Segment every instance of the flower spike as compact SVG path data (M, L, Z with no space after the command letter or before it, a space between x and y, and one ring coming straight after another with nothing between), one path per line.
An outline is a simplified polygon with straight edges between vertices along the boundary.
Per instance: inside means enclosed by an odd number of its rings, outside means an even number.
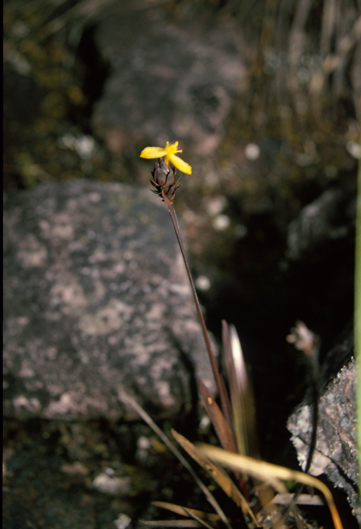
M188 174L192 174L192 167L176 155L176 153L180 153L183 151L178 149L178 142L176 142L171 145L167 141L165 148L155 147L147 147L141 152L140 157L148 159L152 159L164 157L164 162L168 165L170 161L178 169L184 173Z

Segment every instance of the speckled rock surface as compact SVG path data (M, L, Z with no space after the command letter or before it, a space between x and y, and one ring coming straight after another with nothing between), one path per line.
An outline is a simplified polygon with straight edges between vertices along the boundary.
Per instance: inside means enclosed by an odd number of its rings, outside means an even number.
M310 470L311 474L317 476L324 474L338 487L345 490L354 515L361 523L361 510L358 492L358 469L356 417L356 375L354 358L347 365L343 367L335 378L327 387L319 402L319 420L316 449L314 453ZM287 426L292 434L292 441L296 449L300 464L304 466L307 459L309 445L311 434L311 409L309 405L302 405L289 418Z
M92 124L97 133L105 139L111 150L118 152L124 148L131 138L150 138L154 144L161 144L167 140L189 142L189 147L198 155L208 155L214 152L223 137L227 118L235 98L245 86L246 70L243 62L244 46L239 30L231 19L219 17L215 20L209 20L205 17L188 18L186 23L173 21L165 9L159 8L138 10L123 10L104 18L97 27L95 41L99 53L110 69L110 75L106 82L103 95L96 105L92 120Z
M21 419L31 417L71 419L86 419L100 417L133 419L134 413L118 401L117 393L120 385L131 391L153 417L170 417L190 409L195 397L195 375L213 384L201 331L194 312L190 289L168 214L163 204L147 190L124 185L73 181L67 183L46 185L22 193L5 203L4 230L4 414Z

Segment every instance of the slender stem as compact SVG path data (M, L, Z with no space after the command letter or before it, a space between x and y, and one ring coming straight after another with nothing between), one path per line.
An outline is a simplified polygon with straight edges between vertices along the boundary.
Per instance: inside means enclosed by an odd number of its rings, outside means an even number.
M162 190L162 195L172 221L176 235L182 255L194 298L197 312L201 326L213 373L220 397L222 409L227 409L227 404L224 393L222 381L217 366L214 353L211 344L200 305L195 287L188 262L185 251L180 232L175 210L174 208Z
M307 459L306 464L304 470L305 473L308 473L311 467L312 461L316 446L317 442L317 434L319 418L319 401L320 397L319 392L319 375L318 352L317 348L308 360L310 364L309 366L311 391L312 391L312 399L313 405L311 422L312 430Z
M310 406L311 410L311 439L310 439L307 457L306 464L303 470L304 473L309 473L317 443L317 439L319 416L319 383L320 385L319 376L319 365L318 358L319 352L317 347L310 356L307 356L308 365L310 382L310 388L312 392L312 400L313 406ZM297 502L304 489L304 484L300 483L297 487L293 497L285 512L287 517L288 512L293 511L293 513L297 515Z
M358 168L357 201L356 226L356 240L355 263L355 301L354 322L356 371L357 376L356 381L356 390L357 400L356 404L357 432L357 441L359 465L359 487L361 491L361 159L359 159Z

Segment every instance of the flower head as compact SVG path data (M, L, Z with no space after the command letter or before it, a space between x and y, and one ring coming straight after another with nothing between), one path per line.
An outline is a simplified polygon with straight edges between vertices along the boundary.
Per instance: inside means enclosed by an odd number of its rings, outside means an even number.
M158 195L164 201L166 196L170 204L173 204L175 196L176 190L180 187L179 180L177 182L175 179L176 169L173 169L170 165L160 158L159 158L154 167L152 173L153 180L150 180L150 182L155 189L151 190Z
M167 141L165 148L155 147L147 147L141 152L140 157L150 159L165 157L164 161L167 165L170 162L178 169L184 173L188 174L192 174L192 167L181 159L175 154L183 151L178 149L178 142L176 142L171 145Z

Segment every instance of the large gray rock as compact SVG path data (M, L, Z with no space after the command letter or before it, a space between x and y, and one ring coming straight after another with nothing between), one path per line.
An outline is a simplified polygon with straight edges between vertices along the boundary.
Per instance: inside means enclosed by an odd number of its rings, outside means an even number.
M357 442L356 415L356 371L355 362L352 358L338 373L328 385L324 391L319 401L319 416L317 432L317 441L309 473L315 476L325 475L338 487L345 491L353 513L357 520L361 523L361 510L358 489L359 472ZM292 435L291 439L295 447L300 464L304 468L307 460L312 430L312 410L310 404L302 403L289 418L287 426Z
M194 377L205 379L212 386L212 378L203 340L192 302L191 293L168 214L164 205L147 190L124 185L75 181L67 183L44 185L32 191L23 192L5 203L4 306L4 415L20 418L33 417L74 419L135 417L130 409L120 404L117 396L120 385L133 392L143 406L155 417L171 417L189 409L195 397Z
M231 19L217 17L214 21L200 16L181 21L171 21L169 13L162 7L143 10L120 10L103 19L97 27L95 40L100 55L110 68L110 74L106 82L101 99L96 103L92 119L93 129L105 139L112 150L120 152L131 138L150 138L154 144L163 145L166 140L188 142L196 154L208 155L216 149L223 136L225 124L235 98L245 86L246 70L242 61L244 46L239 31Z

